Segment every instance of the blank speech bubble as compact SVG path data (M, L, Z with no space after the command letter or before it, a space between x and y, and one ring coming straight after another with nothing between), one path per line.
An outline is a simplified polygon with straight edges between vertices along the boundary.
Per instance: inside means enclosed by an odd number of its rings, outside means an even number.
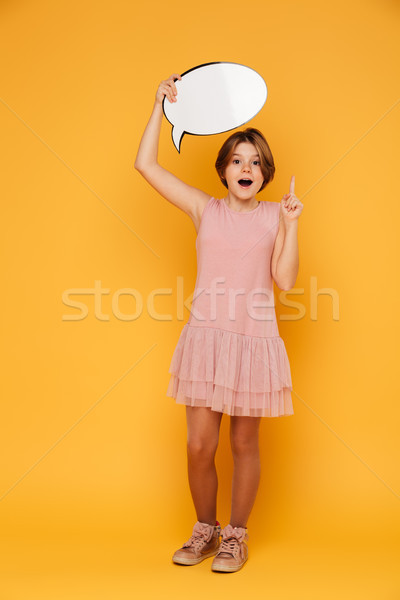
M267 86L262 77L254 70L244 65L228 62L214 62L199 65L190 69L181 75L182 79L175 81L177 92L177 101L170 103L165 95L163 102L163 111L168 121L173 125L172 132L172 140L179 153L183 134L200 135L207 135L216 134L231 130L248 122L262 109L267 97Z

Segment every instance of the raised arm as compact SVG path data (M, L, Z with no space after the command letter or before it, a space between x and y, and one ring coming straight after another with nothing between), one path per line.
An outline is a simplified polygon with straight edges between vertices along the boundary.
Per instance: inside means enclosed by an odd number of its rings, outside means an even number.
M188 214L193 220L197 231L204 207L210 198L209 194L187 184L158 164L158 149L161 126L163 116L162 103L165 95L170 102L178 101L177 91L174 80L182 78L179 74L173 74L168 79L161 82L158 88L152 112L142 137L139 147L134 166L149 183L154 188L167 200Z

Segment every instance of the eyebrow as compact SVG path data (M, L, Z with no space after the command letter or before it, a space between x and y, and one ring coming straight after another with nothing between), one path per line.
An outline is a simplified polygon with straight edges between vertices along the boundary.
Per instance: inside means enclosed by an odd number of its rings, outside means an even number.
M232 157L233 156L244 156L242 155L237 153L233 153ZM252 157L258 157L259 159L259 154L253 154Z

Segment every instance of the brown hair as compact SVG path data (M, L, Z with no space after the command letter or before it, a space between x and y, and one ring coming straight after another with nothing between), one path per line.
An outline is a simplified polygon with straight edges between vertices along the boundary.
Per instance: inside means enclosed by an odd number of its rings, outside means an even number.
M275 169L274 160L269 146L265 138L261 132L254 128L247 128L247 129L233 133L224 143L219 151L215 165L218 174L223 185L228 188L226 180L224 176L225 169L229 162L236 146L240 143L245 142L251 142L256 148L260 158L260 165L262 173L264 177L264 181L259 191L263 190L266 185L274 178Z

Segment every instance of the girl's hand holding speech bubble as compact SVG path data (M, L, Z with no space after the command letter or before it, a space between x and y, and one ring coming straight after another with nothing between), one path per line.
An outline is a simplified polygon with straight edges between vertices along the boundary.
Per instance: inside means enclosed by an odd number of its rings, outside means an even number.
M176 95L177 97L177 89L175 84L175 80L181 80L182 78L180 74L175 73L170 76L167 80L163 80L160 84L157 91L156 96L156 103L162 104L165 96L167 97L170 103L176 102L177 100Z
M285 194L282 198L280 205L281 207L281 214L283 218L285 225L288 225L297 221L303 209L303 205L297 197L294 192L295 180L294 174L291 179L290 188L289 194Z

